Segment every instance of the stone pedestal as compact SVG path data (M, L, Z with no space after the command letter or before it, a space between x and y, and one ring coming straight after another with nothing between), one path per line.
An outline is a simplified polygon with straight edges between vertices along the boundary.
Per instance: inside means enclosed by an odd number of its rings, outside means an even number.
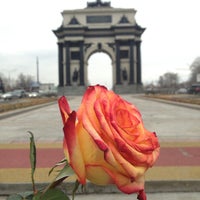
M113 86L113 91L118 94L130 94L143 93L143 85L133 84L123 84L121 85L117 85ZM58 95L60 96L64 95L65 96L82 96L87 88L86 86L72 85L73 86L58 87Z
M115 85L113 88L114 92L118 94L126 94L139 93L143 93L143 86L142 84L138 85L140 84L130 84L132 85L126 84L128 85Z
M86 89L86 88L85 86L81 86L73 85L74 86L70 86L58 87L58 95L60 96L64 96L62 95L67 96L77 96L81 95L81 97L84 93Z

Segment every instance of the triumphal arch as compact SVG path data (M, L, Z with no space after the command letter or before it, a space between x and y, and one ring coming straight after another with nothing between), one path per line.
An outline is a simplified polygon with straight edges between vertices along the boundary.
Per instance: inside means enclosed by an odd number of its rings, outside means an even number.
M110 2L103 2L100 0L93 2L88 2L86 8L82 9L69 10L65 10L62 12L63 20L62 24L58 29L53 31L58 40L58 69L59 87L58 92L61 94L82 94L88 84L88 60L93 53L97 52L103 52L109 55L112 61L113 85L113 90L118 93L129 93L140 92L142 88L141 67L141 36L145 29L138 25L135 19L136 9L131 9L113 8Z

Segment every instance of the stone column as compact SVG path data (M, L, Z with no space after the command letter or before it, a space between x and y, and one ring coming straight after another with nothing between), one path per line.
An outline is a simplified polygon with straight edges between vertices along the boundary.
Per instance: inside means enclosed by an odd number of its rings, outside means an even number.
M84 85L83 86L85 85L84 80L84 51L83 44L84 46L83 42L80 42L80 85Z
M137 54L136 52L137 58L137 71L136 69L137 73L137 84L142 84L141 75L141 54L140 49L141 41L137 41L136 44L136 48Z
M70 51L69 42L65 42L66 56L65 54L66 62L66 67L65 65L66 69L66 84L67 86L71 85L71 74L70 70L71 72L70 67Z
M63 87L64 86L63 75L63 43L58 43L58 75L59 83L59 87Z
M130 40L130 55L129 59L130 65L130 75L129 84L134 84L134 44L135 44L134 40Z
M120 61L120 46L119 41L116 41L116 84L119 85L121 84L121 76Z

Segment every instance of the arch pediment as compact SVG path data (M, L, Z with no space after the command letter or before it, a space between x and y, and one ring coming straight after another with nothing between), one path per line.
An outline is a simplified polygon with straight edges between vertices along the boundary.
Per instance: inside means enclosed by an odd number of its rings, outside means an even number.
M69 25L80 25L80 24L77 19L76 17L73 17L69 23Z
M124 15L123 15L120 20L119 23L119 24L130 23L126 16Z

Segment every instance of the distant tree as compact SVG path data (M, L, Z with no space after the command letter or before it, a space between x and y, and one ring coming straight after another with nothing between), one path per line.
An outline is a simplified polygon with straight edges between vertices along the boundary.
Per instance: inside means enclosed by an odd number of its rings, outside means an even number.
M33 77L30 75L25 75L21 73L21 75L20 73L16 81L16 88L22 88L28 90L29 90L33 81Z
M4 91L4 92L9 91L11 88L11 82L10 78L4 77L6 76L2 73L0 73L0 78L3 83Z
M4 93L5 91L5 89L3 81L1 78L1 75L0 77L0 93Z
M200 57L197 57L193 62L190 67L191 72L189 80L190 83L194 83L197 82L197 74L199 74L200 72Z
M176 73L168 72L163 75L159 77L158 83L161 88L168 88L172 87L173 88L177 86L179 82L179 78L177 74Z

